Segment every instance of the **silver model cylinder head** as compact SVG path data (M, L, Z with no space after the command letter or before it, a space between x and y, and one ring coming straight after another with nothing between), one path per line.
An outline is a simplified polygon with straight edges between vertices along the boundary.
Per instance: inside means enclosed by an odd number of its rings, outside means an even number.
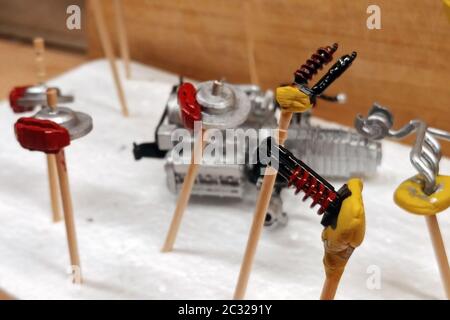
M370 140L350 131L337 129L327 129L316 126L300 125L289 130L289 137L285 144L288 149L292 151L295 156L299 158L321 175L328 178L347 178L353 176L371 176L375 174L377 168L381 162L382 152L380 142Z

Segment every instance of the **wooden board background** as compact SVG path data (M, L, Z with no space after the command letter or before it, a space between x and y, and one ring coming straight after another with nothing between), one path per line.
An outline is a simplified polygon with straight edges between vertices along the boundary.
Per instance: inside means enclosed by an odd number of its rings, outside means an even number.
M396 117L397 127L414 118L422 118L431 125L450 131L449 113L450 101L450 23L441 0L379 0L375 1L357 0L248 0L244 1L238 0L127 0L123 3L132 59L201 80L224 77L231 82L249 82L248 43L253 44L255 61L260 85L265 88L275 88L278 84L291 81L293 72L320 46L339 42L340 48L338 55L354 50L358 52L358 57L351 69L334 85L327 92L345 91L348 95L348 104L344 106L334 106L322 102L314 114L324 118L351 125L357 112L366 114L374 101L390 107ZM88 9L87 28L88 44L90 57L97 57L102 55L91 13ZM368 5L374 3L381 7L382 30L368 30L366 26ZM112 36L116 38L112 0L102 0ZM446 154L450 154L450 144L442 142Z
M28 85L37 82L34 50L31 44L17 41L12 41L0 39L0 68L1 72L0 83L0 99L7 99L12 88L18 85ZM51 79L70 69L74 68L87 61L86 56L79 53L69 52L46 46L45 51L45 58L46 74L45 79ZM20 61L20 63L13 63L13 61Z
M83 25L81 30L71 30L67 29L66 24L67 15L66 10L69 5L77 5L84 11L85 0L41 0L37 1L23 0L0 0L0 35L15 38L29 40L37 36L45 38L47 45L51 44L73 50L82 51L86 50L86 43Z

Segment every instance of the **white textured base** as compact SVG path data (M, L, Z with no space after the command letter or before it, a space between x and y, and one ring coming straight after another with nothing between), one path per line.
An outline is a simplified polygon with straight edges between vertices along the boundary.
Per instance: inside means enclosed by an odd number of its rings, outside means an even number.
M251 222L256 193L252 193L243 201L192 199L181 228L174 252L165 254L160 251L177 198L166 190L163 160L147 159L135 162L132 156L132 142L152 141L154 129L162 112L172 85L178 81L175 76L133 63L133 80L124 80L131 115L128 119L122 117L106 61L94 61L67 73L52 82L66 92L75 93L76 101L70 108L90 113L94 120L94 131L67 148L66 153L73 197L81 259L85 283L80 286L71 284L66 270L69 260L63 223L51 224L51 217L44 154L22 150L14 137L12 126L18 116L13 114L4 101L0 107L0 287L19 298L32 299L134 299L227 299L232 297ZM410 215L395 206L391 195L400 182L414 173L408 158L409 148L388 141L384 145L384 160L379 175L365 183L364 193L366 209L367 229L365 243L353 253L337 294L337 299L424 299L445 298L424 218ZM320 218L288 190L283 192L285 210L291 215L289 225L285 228L263 232L247 294L249 299L318 299L323 281L321 230ZM368 289L367 283L371 265L381 271L381 289ZM438 216L446 244L450 238L450 220L447 212ZM442 159L441 172L450 172L450 160Z

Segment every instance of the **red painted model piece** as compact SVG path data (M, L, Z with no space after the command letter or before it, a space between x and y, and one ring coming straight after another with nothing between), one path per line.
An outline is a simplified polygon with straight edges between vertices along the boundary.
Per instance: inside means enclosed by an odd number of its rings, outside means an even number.
M193 84L187 82L182 84L181 84L178 90L178 98L181 114L181 116L184 127L193 130L195 121L201 121L202 117L201 112L201 107L197 101L196 96L197 91Z
M14 127L17 139L23 148L33 151L40 151L49 154L56 154L62 149L70 144L70 137L67 129L50 120L43 120L29 117L19 118Z
M14 113L22 113L32 111L34 108L34 106L24 106L20 105L19 99L23 98L25 94L26 90L31 86L19 86L12 89L9 95L9 99L10 105Z

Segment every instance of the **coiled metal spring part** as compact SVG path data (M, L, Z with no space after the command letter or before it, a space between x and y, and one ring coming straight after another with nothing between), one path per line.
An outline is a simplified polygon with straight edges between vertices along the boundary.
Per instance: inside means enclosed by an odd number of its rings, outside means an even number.
M288 186L294 186L296 190L294 194L298 194L302 190L305 194L302 200L303 202L310 196L313 200L309 208L314 208L317 204L321 204L318 213L319 215L324 213L331 203L336 199L337 195L333 188L331 190L327 184L305 168L301 166L297 166L289 177Z
M436 178L439 173L439 164L441 157L441 149L437 138L445 139L450 141L450 133L445 131L429 127L426 123L420 120L413 120L403 127L398 130L393 130L393 116L388 109L375 103L366 118L359 114L355 120L355 127L360 134L368 138L376 140L380 140L386 137L400 139L416 132L416 139L413 147L410 153L410 161L417 171L424 177L425 181L424 192L431 195L436 189Z
M261 145L262 153L260 150L260 155L269 157L271 166L278 170L278 174L288 182L288 186L292 186L296 189L295 194L297 194L302 190L305 194L302 201L312 198L311 208L319 205L318 215L323 215L321 223L325 226L336 226L337 219L342 203L351 193L345 183L337 192L331 184L282 146L276 144L275 140L269 136Z
M294 73L295 77L295 83L300 84L306 84L318 71L322 69L324 65L328 63L332 60L334 52L337 50L339 44L335 43L331 46L323 47L319 48L300 68Z

